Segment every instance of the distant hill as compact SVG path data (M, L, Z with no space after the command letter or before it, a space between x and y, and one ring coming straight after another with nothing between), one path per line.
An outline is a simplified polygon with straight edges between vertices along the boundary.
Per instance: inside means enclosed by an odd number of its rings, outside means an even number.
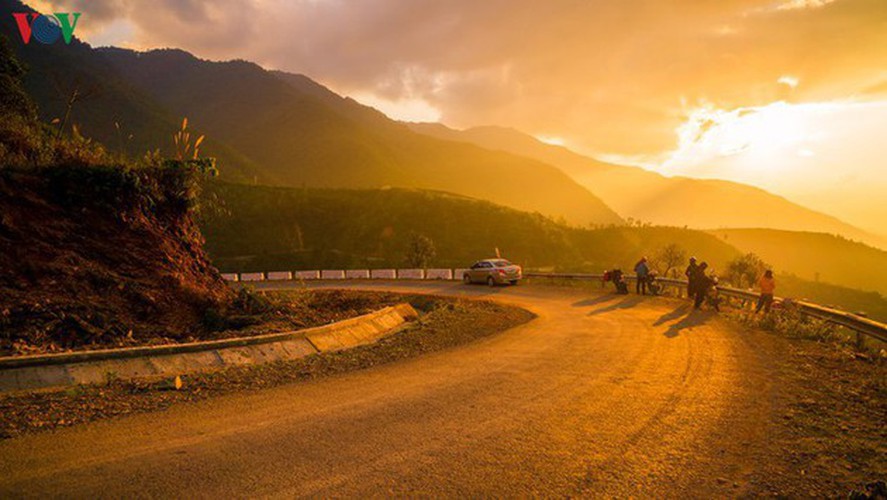
M313 269L320 267L378 267L403 265L411 232L426 235L434 241L438 255L432 265L460 267L494 255L494 249L529 268L600 272L613 266L629 267L641 256L669 243L676 242L718 266L740 254L733 247L704 232L674 228L637 228L617 227L595 230L576 229L561 225L539 215L518 211L480 200L439 192L404 189L365 190L270 188L213 182L206 191L207 200L221 200L221 209L212 211L201 226L213 261L223 270Z
M759 227L832 233L882 246L884 242L878 237L828 215L801 206L759 188L728 181L694 179L683 177L668 177L636 167L610 164L581 155L566 148L547 144L517 130L500 127L478 127L460 131L435 123L410 123L413 130L438 138L468 142L490 149L504 151L536 159L558 167L591 190L623 216L658 224L697 228L740 227Z
M807 280L824 282L863 290L876 291L887 295L887 252L856 242L832 235L816 233L761 229L718 229L709 232L744 252L755 252L779 272L787 272Z
M867 292L848 287L826 283L810 281L790 274L781 274L776 276L777 284L777 295L806 300L855 313L863 313L869 317L878 321L887 322L887 299L877 292L871 291Z
M711 263L715 272L722 272L726 263L748 249L734 247L736 237L722 240L707 232L669 227L615 227L592 230L565 227L539 215L521 212L487 202L447 193L410 189L365 190L272 188L212 182L205 192L206 206L216 206L200 224L214 264L227 271L255 271L333 268L377 268L404 265L410 234L422 234L432 239L438 252L431 266L463 267L480 258L491 257L497 247L503 255L528 268L550 271L599 272L618 266L628 270L641 255L654 256L657 249L675 242L689 253ZM777 264L778 294L842 307L850 311L864 311L876 319L887 320L887 301L881 295L793 276L790 269Z

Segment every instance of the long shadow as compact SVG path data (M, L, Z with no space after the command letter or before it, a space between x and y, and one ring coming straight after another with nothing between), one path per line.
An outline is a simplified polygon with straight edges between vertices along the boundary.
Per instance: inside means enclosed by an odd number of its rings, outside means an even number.
M672 311L667 313L663 315L654 322L654 326L658 326L670 321L675 320L686 314L691 308L690 304L686 303L679 306Z
M571 305L574 307L586 307L595 305L600 303L612 301L620 296L612 294L605 294L592 298L584 299L576 302Z
M643 297L634 295L636 296L626 296L623 300L605 307L600 308L593 310L588 313L589 316L593 316L621 309L626 309L631 308L643 301Z
M671 325L664 334L668 338L674 338L678 336L682 330L689 329L694 327L703 325L712 315L712 313L695 310L691 310L683 319Z

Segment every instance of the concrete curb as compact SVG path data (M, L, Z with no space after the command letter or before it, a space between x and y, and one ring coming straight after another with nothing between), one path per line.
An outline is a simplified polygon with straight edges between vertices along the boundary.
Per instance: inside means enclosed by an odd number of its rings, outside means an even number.
M268 363L273 361L298 359L312 354L346 349L375 342L389 335L406 322L417 318L419 314L408 304L400 304L364 315L330 324L298 331L194 343L43 355L0 358L0 392L35 389L102 382L112 378L128 379L133 378L180 375L235 365Z

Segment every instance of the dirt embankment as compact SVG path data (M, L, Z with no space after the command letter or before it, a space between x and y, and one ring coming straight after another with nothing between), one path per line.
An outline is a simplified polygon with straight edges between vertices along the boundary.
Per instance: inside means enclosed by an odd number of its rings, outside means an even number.
M31 172L0 169L0 355L54 352L78 348L103 347L199 339L211 333L204 320L209 311L227 311L235 301L235 294L228 288L203 252L201 236L186 206L162 194L176 185L161 173L133 172L113 167L59 167ZM147 189L145 184L154 182L157 189Z

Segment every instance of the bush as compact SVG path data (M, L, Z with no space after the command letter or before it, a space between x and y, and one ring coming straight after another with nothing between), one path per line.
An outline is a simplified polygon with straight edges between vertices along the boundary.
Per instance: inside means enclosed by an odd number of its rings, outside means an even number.
M742 322L748 326L781 334L788 337L809 339L826 342L847 340L845 336L840 333L840 329L833 324L808 316L802 315L797 306L784 302L782 307L772 310L767 314L744 315L740 317Z

